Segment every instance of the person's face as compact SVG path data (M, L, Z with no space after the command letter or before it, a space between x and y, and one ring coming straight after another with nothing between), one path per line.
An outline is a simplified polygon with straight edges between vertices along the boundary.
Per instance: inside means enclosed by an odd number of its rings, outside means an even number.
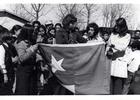
M34 25L34 29L37 29L39 25L36 23Z
M93 27L89 27L89 31L88 32L89 36L93 36L93 35L95 31Z
M37 34L41 35L44 35L45 34L45 30L44 29L40 27L39 29L39 33Z
M58 31L59 31L61 27L58 25L57 24L55 28L57 32Z
M104 37L105 42L106 41L109 39L109 35L108 34L104 34L103 39Z
M20 28L19 30L15 31L15 35L18 36L20 34L21 30Z
M70 23L69 25L69 29L74 29L76 25L76 23Z
M120 31L120 27L118 25L115 25L114 29L115 27L115 32L119 33Z
M50 34L53 35L55 35L55 30L53 28L51 31L50 29Z
M140 32L136 32L135 35L136 37L140 37Z
M134 41L134 39L132 37L130 40L130 46Z

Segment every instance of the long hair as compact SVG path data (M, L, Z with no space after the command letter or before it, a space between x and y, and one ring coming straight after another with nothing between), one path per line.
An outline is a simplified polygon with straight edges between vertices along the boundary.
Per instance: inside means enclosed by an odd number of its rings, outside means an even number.
M52 29L51 27L48 31L48 37L50 38L51 37L55 37L55 35L53 35L49 32L52 30L54 30L54 33L56 33L54 26Z
M48 38L49 36L48 32L46 32L46 27L44 25L40 25L38 29L38 31L41 27L44 31L44 35L43 36Z
M60 26L61 29L62 27L61 23L56 23L55 26L56 29L56 26Z
M62 22L63 26L65 29L68 28L70 23L74 23L77 22L77 18L72 14L69 14L65 16Z
M33 24L33 28L35 24L38 24L40 27L41 23L38 21L33 21L32 26Z
M86 32L88 33L88 32L90 28L90 27L94 28L94 32L93 36L90 37L92 38L96 38L97 34L98 36L99 29L98 25L95 23L91 23L89 24L88 24L86 28Z
M10 40L11 38L10 33L8 29L0 25L0 41L2 42L6 42L6 40Z
M17 38L17 42L23 41L26 40L30 42L31 44L32 42L32 37L33 35L32 34L34 30L33 29L32 25L28 24L25 24L21 30L21 31Z
M45 34L46 34L46 27L44 25L40 25L38 29L38 31L41 27L43 29Z
M137 40L135 41L131 44L131 48L135 49L140 50L140 41Z
M20 25L14 25L10 31L14 36L15 32L16 31L22 28Z
M128 32L128 28L126 20L123 18L118 18L116 21L116 25L114 26L118 28L114 30L118 30L116 31L118 32L120 36L126 36L124 35Z

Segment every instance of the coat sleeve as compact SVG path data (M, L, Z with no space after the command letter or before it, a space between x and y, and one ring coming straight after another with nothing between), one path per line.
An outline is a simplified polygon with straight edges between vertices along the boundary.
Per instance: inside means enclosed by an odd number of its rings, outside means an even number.
M3 46L1 44L0 46L0 69L5 69L5 50Z
M129 44L130 40L130 38L131 38L129 34L128 33L125 37L124 36L122 41L120 41L116 46L115 44L115 48L121 51L126 49Z
M29 59L31 56L32 58L32 56L34 53L31 48L31 47L28 48L26 43L22 41L21 42L17 44L17 51L20 61L22 62Z
M78 33L76 33L77 35L77 41L80 43L86 43L88 41Z

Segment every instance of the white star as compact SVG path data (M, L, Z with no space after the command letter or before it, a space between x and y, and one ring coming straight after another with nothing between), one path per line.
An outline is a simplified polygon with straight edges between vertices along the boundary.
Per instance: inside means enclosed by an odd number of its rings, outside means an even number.
M60 71L64 71L66 70L61 67L63 66L61 66L64 59L64 58L58 61L57 61L53 55L50 56L52 56L51 60L52 70L54 73L58 70Z
M65 71L66 70L61 67L63 66L61 66L64 59L64 58L58 61L57 61L53 55L50 56L52 57L51 60L52 70L54 74L57 70L61 71ZM74 93L75 93L75 85L65 85L61 83L61 85L69 90Z

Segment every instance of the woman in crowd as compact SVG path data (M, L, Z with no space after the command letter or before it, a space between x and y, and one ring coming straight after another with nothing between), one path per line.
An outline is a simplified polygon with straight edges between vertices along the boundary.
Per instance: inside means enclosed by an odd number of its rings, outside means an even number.
M18 36L20 32L22 27L19 25L14 25L11 30L12 35L16 37L17 39L17 35Z
M62 27L61 23L56 23L55 26L55 34L54 38L55 38L56 35L57 34L59 34L59 32L62 28ZM56 40L54 39L54 42L56 43Z
M59 23L56 23L55 26L55 30L56 32L60 30L62 27L63 26Z
M54 24L52 23L48 23L50 24L45 24L46 29L46 33L48 33L50 29L54 27Z
M17 68L18 63L17 59L18 61L18 56L15 46L14 46L18 36L19 35L22 28L22 26L18 25L14 25L11 30L10 33L11 31L12 36L10 42L9 40L9 44L12 44L10 46L13 53L13 57L17 58L14 60L16 61L15 64L15 68Z
M128 29L126 21L124 18L118 18L116 21L116 23L114 29L114 33L112 33L109 39L108 44L107 51L107 55L108 57L111 53L110 59L112 60L111 65L111 93L114 94L122 94L123 84L124 86L124 81L127 77L127 69L126 64L120 61L119 58L124 56L125 52L126 49L130 41L130 34L126 33L128 32Z
M32 34L31 40L32 39L33 44L37 43L36 42L37 36L39 30L38 29L41 24L39 21L34 21L32 24L34 31L30 34Z
M39 51L37 51L36 58L36 65L37 75L37 79L38 83L37 81L38 85L38 93L39 95L42 90L43 85L45 84L46 78L48 75L48 70L47 66L45 62L41 56ZM38 29L39 31L37 37L37 43L43 43L48 44L49 43L48 40L49 37L47 33L46 34L46 29L44 25L40 25Z
M32 76L33 78L32 73L34 68L36 64L36 56L35 58L37 48L38 46L37 44L33 45L31 44L33 44L31 38L33 31L34 31L31 25L27 24L25 24L21 30L20 34L18 35L17 40L15 46L18 54L19 60L19 64L17 70L16 76L17 78L16 85L16 89L15 94L20 95L29 95L33 94L34 90L33 92Z
M48 37L49 37L46 32L46 29L44 25L40 25L38 29L39 33L38 31L37 38L37 43L44 43L48 44Z
M50 28L48 32L48 37L49 35L48 42L50 44L56 44L55 36L56 34L55 28Z
M12 41L11 42L14 46L15 41L16 41L18 36L20 32L22 27L19 25L14 25L10 31L12 36Z

